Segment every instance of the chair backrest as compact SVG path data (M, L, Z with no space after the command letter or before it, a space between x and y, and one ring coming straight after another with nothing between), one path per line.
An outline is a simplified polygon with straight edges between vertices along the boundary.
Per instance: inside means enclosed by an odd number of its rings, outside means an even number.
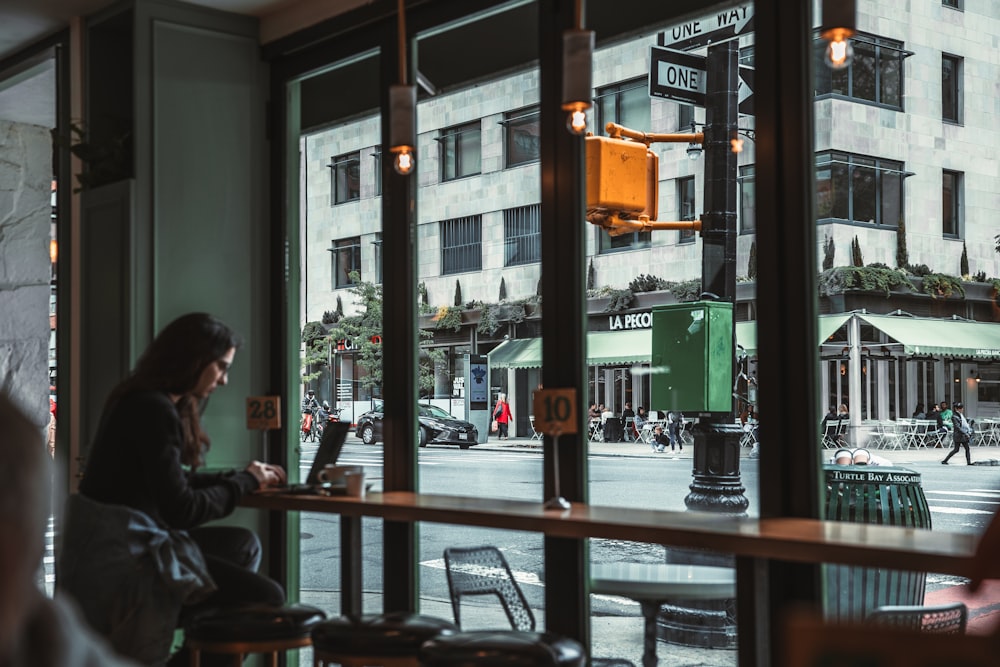
M535 627L535 620L525 597L515 580L504 556L497 547L487 546L466 548L447 548L444 552L444 557L451 601L456 625L461 627L460 614L460 604L462 596L485 595L495 595L502 604L512 628L519 631L533 631Z
M884 606L874 609L868 616L868 620L874 623L927 633L952 634L965 634L968 613L966 605L960 602L950 604L931 606L920 605L906 606Z

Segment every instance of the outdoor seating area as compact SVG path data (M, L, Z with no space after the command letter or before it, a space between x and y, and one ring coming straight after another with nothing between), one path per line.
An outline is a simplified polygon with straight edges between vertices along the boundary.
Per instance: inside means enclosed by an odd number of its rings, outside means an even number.
M863 422L863 426L869 433L866 446L871 449L902 450L924 448L952 447L952 430L938 428L935 420L905 419L896 420L875 420ZM983 418L975 421L972 445L991 446L1000 445L1000 419ZM827 446L827 438L824 433L824 445Z

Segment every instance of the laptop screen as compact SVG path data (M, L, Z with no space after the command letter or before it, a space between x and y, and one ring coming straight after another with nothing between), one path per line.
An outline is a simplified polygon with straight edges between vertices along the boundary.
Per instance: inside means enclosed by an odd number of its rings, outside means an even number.
M316 485L320 483L318 476L325 466L335 464L343 448L351 423L346 422L330 422L325 426L318 449L305 483L311 485Z

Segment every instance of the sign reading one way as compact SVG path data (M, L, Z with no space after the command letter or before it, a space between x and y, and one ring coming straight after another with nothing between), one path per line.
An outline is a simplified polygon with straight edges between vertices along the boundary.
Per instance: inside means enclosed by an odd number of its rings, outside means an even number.
M658 35L658 45L678 50L688 50L732 39L753 31L753 3L747 2L685 23L674 26Z
M653 46L650 53L649 95L704 107L706 103L706 89L707 57ZM738 95L739 113L746 115L753 115L753 67L739 66Z

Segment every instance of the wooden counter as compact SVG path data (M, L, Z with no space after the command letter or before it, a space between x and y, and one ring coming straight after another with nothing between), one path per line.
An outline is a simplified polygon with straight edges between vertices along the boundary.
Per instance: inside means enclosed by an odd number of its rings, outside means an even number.
M977 535L915 529L792 518L754 519L685 511L681 512L572 504L569 510L545 510L540 502L399 492L369 493L365 499L270 493L252 494L243 498L241 506L281 511L303 511L341 514L346 517L375 517L398 522L428 522L478 526L543 533L550 536L576 538L592 537L662 544L679 547L696 547L762 559L816 563L836 563L884 567L969 576ZM1000 562L991 573L1000 579Z

